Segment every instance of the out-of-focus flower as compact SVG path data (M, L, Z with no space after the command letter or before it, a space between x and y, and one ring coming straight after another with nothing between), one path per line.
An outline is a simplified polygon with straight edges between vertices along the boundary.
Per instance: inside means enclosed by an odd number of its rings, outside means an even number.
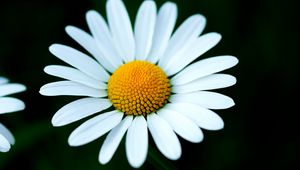
M4 114L19 111L24 109L25 108L25 104L21 100L11 97L5 97L8 95L21 92L26 90L26 88L24 85L15 83L7 83L9 82L7 78L1 77L0 78L0 114ZM1 123L0 124L0 152L5 152L9 151L11 147L15 142L15 140L11 132Z

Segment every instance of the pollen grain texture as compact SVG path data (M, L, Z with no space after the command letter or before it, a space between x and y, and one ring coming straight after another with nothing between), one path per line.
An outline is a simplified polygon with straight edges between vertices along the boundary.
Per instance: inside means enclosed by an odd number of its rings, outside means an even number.
M167 76L160 67L148 62L144 61L140 61L136 60L125 64L121 66L113 73L108 82L108 97L111 101L116 109L121 111L128 115L146 115L150 113L154 112L165 105L170 95L171 87Z

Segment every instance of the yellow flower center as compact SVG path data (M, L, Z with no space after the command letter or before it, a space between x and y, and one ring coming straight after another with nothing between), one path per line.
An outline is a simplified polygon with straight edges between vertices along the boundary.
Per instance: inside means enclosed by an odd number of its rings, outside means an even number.
M156 111L167 103L167 99L169 98L171 90L169 80L167 76L162 69L155 65L151 63L144 61L132 61L121 66L116 70L110 78L108 82L108 98L112 101L113 105L116 109L121 111L128 115L145 115Z

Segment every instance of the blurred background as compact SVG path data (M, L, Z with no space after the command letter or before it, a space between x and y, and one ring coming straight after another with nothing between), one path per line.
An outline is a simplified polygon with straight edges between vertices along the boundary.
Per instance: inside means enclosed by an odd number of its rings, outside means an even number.
M225 129L218 131L204 131L204 142L197 144L192 144L180 138L183 152L181 158L177 161L170 161L159 153L151 138L148 157L141 169L200 169L204 170L241 169L293 169L300 169L299 162L300 143L298 127L299 123L297 117L299 113L296 109L299 103L299 53L299 11L295 1L263 0L242 1L238 0L176 0L179 10L177 26L189 16L199 12L207 17L207 26L204 32L218 32L222 34L222 40L217 46L205 54L201 58L225 54L237 56L240 62L237 66L224 72L237 76L238 82L235 86L217 91L229 96L235 100L236 106L226 110L218 110L217 113L224 119ZM16 143L8 153L0 153L0 169L9 170L19 169L46 170L85 169L89 170L98 169L131 169L127 162L123 140L111 162L103 167L98 162L98 154L104 137L82 147L69 147L67 141L69 134L86 119L77 122L63 127L55 128L51 125L51 118L57 110L74 99L73 97L44 97L38 94L40 86L59 79L46 75L43 71L44 66L52 64L65 64L48 52L48 47L53 43L59 43L66 44L84 51L81 47L69 38L63 29L68 25L73 25L88 31L87 25L85 21L85 13L90 9L95 9L105 16L105 0L62 1L58 0L29 0L25 1L17 0L1 1L0 12L0 75L10 78L11 81L25 84L29 89L25 92L14 96L26 101L26 110L1 116L0 121L8 127L15 135ZM142 0L124 0L133 22L137 11ZM165 0L157 0L158 7L164 4Z

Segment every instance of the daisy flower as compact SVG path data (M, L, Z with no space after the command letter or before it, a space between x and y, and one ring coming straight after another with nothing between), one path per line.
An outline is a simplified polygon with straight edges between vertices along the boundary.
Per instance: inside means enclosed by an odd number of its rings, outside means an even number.
M0 77L0 114L2 114L14 112L22 110L25 108L25 104L20 100L15 98L9 97L5 97L5 96L16 93L21 92L26 90L26 88L24 85L15 83L9 83L8 79L4 78L5 77ZM15 140L12 134L4 125L0 123L0 152L5 152L9 151L11 147L15 142Z
M177 5L171 2L167 2L157 11L155 2L150 0L144 1L137 12L134 27L131 26L130 19L123 2L119 0L108 0L106 5L107 21L97 12L92 10L87 12L86 19L91 35L73 26L66 26L66 33L84 48L90 55L86 54L68 46L57 44L51 45L49 49L52 54L71 66L51 65L43 69L47 74L62 78L67 80L47 84L40 88L40 94L47 96L57 96L64 95L85 97L67 104L57 111L52 119L53 126L63 126L94 114L99 113L85 122L72 132L68 139L69 146L78 146L86 144L108 133L100 150L99 161L103 165L110 161L126 132L126 154L130 165L136 168L141 166L146 159L148 148L148 129L160 153L172 160L178 159L181 155L181 146L177 135L190 142L197 143L203 141L203 133L201 129L212 130L218 130L223 128L224 124L222 120L212 109L224 109L235 105L232 99L222 94L206 91L235 85L236 81L235 77L227 74L217 73L232 67L238 63L237 58L228 55L209 58L194 62L197 58L217 44L222 37L217 33L208 33L200 36L206 24L204 16L197 14L188 18L173 32L177 16Z

